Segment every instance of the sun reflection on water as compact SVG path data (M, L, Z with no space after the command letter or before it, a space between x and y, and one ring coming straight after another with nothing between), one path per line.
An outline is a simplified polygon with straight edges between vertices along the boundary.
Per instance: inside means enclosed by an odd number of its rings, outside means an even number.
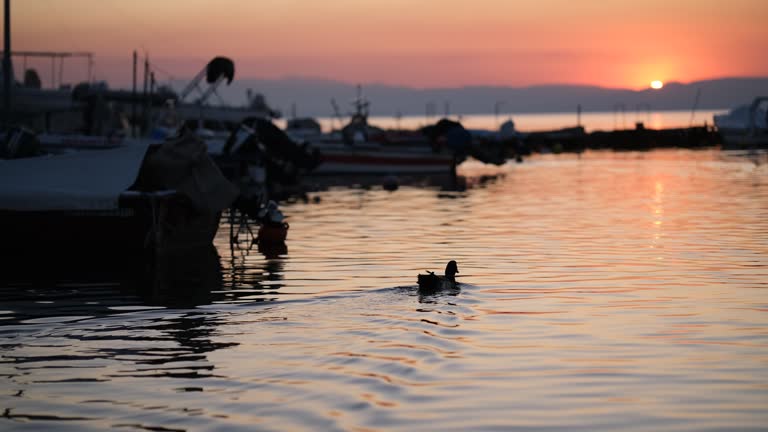
M768 277L768 167L725 158L717 151L667 151L640 153L587 152L582 155L540 155L522 164L493 168L504 175L482 177L488 168L468 162L459 172L469 177L467 191L406 185L391 193L375 185L365 189L333 187L313 193L313 199L283 205L291 227L285 247L270 251L248 242L231 247L226 221L218 234L209 285L158 291L144 297L120 288L120 284L31 288L4 286L0 314L0 375L5 377L7 390L0 392L0 426L5 430L54 427L101 430L118 426L154 430L268 429L273 430L570 430L578 426L586 430L758 430L768 423L764 402L768 399L768 323L765 296ZM442 271L448 259L459 261L459 289L426 295L416 290L416 275L426 270ZM145 306L171 300L170 306Z

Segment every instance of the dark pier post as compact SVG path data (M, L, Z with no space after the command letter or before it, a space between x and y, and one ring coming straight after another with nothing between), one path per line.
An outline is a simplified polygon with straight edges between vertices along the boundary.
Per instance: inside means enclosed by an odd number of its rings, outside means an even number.
M4 0L4 45L3 68L3 121L9 123L10 123L11 111L11 78L11 43L10 0Z

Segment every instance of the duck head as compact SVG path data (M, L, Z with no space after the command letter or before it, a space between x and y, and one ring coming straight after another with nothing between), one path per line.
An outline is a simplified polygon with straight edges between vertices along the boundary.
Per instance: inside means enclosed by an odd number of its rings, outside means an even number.
M450 260L445 269L445 278L451 281L455 281L455 275L459 272L456 261L454 260Z

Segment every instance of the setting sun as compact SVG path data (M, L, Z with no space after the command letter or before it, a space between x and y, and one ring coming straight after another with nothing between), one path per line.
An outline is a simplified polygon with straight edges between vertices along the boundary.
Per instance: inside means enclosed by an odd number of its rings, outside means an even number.
M664 85L662 81L658 80L653 80L655 81L651 81L650 86L653 89L661 89L663 86Z

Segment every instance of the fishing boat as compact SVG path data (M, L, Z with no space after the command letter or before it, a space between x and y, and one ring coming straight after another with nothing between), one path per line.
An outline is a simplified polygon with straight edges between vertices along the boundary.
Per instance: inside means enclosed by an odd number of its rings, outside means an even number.
M299 121L289 121L285 132L295 141L305 143L312 149L316 149L320 156L320 163L313 171L313 175L365 174L378 175L417 174L447 174L453 171L466 157L472 138L469 133L448 135L448 129L425 129L413 131L393 130L384 130L368 123L369 102L362 97L361 91L358 86L358 97L352 102L355 110L347 124L339 130L326 133L321 132L314 122L303 119Z
M279 118L281 113L268 105L263 95L249 91L246 95L248 102L245 106L227 105L219 96L219 104L212 104L211 99L218 95L217 90L224 83L230 84L234 78L235 65L231 59L224 57L215 57L178 93L168 86L155 87L154 80L144 85L144 92L110 89L106 82L82 82L70 89L53 91L19 88L29 92L66 93L68 106L22 103L27 99L19 99L14 103L27 114L24 123L38 131L37 137L43 151L54 153L86 149L105 149L128 145L157 142L175 136L181 128L193 131L208 144L213 153L218 153L231 133L244 119L256 117L267 119ZM147 62L145 76L149 72Z
M312 146L320 151L320 163L313 173L317 175L350 174L378 174L382 175L399 174L422 174L435 173L448 174L462 160L449 152L433 152L426 143L416 146L369 141L348 145L340 142L328 141L320 143L313 141Z

